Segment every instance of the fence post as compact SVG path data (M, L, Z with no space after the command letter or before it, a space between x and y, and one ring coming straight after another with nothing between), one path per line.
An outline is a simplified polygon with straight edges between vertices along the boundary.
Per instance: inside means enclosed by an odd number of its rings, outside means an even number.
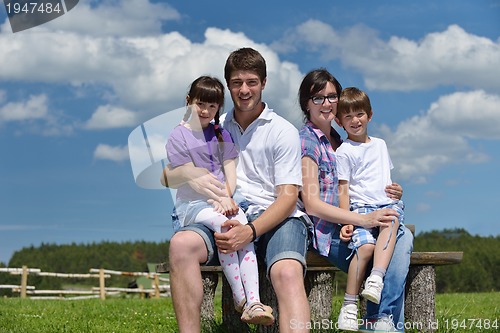
M99 282L100 298L101 300L105 300L106 296L105 291L105 282L104 269L102 268L100 268L99 273Z
M155 273L154 276L154 280L155 294L155 298L160 298L159 280L159 274Z
M27 289L28 273L28 269L26 265L23 265L22 267L21 286L21 298L23 299L27 297Z

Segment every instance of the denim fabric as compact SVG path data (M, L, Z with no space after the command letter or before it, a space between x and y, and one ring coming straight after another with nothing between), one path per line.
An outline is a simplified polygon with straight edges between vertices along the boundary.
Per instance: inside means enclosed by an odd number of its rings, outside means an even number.
M216 266L220 265L218 257L218 251L215 250L216 246L214 236L214 232L204 225L200 223L194 223L180 228L175 232L189 231L193 231L200 235L204 241L207 249L208 254L208 258L204 265L209 266Z
M395 322L396 327L403 332L404 326L404 298L406 278L409 269L410 257L413 247L413 235L409 230L400 228L398 231L397 240L393 256L387 269L384 279L384 286L380 304L378 305L371 302L367 302L367 312L366 319L375 319L385 317L392 316ZM336 228L332 238L331 246L328 260L334 265L343 271L347 273L350 261L346 259L350 256L351 251L348 247L348 243L344 242L339 239L339 234L340 228ZM367 269L367 274L371 271Z
M402 236L399 235L401 229L399 229L397 243L391 260L384 278L384 286L380 304L378 305L371 302L367 302L367 319L374 318L380 318L392 315L396 328L400 331L404 332L404 301L406 277L408 273L411 253L413 249L413 235L407 228Z
M268 278L271 266L278 261L284 259L294 259L300 262L304 268L304 273L306 266L306 253L309 245L308 228L306 222L303 218L291 217L282 222L278 226L259 237L255 243L257 255L263 260L266 266L266 273ZM248 221L252 221L251 216Z
M174 209L172 216L172 221L175 221L173 215L174 213L177 214L177 222L174 226L174 230L178 229L187 225L192 224L197 216L203 209L208 208L213 208L212 204L208 204L206 200L195 200L189 201L177 200Z
M305 258L309 242L307 221L302 218L291 217L285 220L272 230L261 236L255 241L256 253L265 264L267 268L267 275L269 275L269 270L272 265L279 260L286 259L294 259L300 262L304 267L305 273L306 262ZM180 225L178 217L174 208L172 218L175 232L189 230L198 233L203 239L206 245L208 253L208 259L205 265L210 266L219 265L218 257L213 232L209 228L200 223L196 223L175 229L175 225ZM248 208L248 202L241 197L233 198L244 211ZM252 222L258 218L262 212L253 214L247 215L248 221Z

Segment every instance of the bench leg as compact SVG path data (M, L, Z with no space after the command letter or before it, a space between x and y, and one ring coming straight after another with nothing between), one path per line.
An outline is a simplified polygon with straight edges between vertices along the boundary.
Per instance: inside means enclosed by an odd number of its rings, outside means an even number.
M250 326L240 320L241 315L235 311L233 298L231 289L224 275L223 274L222 299L222 312L224 327L228 328L228 332L234 332L238 333L245 332L250 332ZM271 326L257 326L257 332L262 333L270 333L279 332L278 323L277 301L275 293L271 283L266 276L265 268L259 264L259 285L261 302L272 307L273 309L273 314L275 318L275 324Z
M204 295L201 310L201 321L203 329L207 331L212 331L216 324L215 321L215 317L214 302L215 294L218 282L219 274L216 272L202 272L202 278Z
M261 302L273 308L273 316L275 317L275 321L274 325L268 326L263 326L261 325L257 326L257 333L279 333L279 321L278 304L276 295L273 287L271 282L266 275L266 270L265 266L259 263L259 283Z
M222 282L223 280L222 289L222 319L225 327L229 333L245 333L250 331L249 326L240 319L241 315L235 310L233 297L231 288L224 274L222 274Z
M431 265L416 265L414 266L410 266L406 284L405 315L405 320L408 326L411 327L418 328L419 332L435 332L435 294L436 290L435 281L435 267Z
M310 306L311 318L312 322L320 322L323 320L330 320L333 312L333 283L335 275L335 272L329 271L307 271L305 279L305 286L306 292Z

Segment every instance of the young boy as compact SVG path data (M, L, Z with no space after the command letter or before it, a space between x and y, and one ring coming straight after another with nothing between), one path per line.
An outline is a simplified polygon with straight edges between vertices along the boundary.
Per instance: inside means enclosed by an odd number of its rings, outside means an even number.
M364 92L356 88L352 87L343 90L338 103L336 121L347 133L347 138L336 151L339 188L340 207L364 214L386 207L395 209L399 215L399 219L395 219L393 223L385 227L366 229L358 227L354 228L349 246L352 251L353 257L349 267L346 291L344 301L338 320L339 329L357 331L357 309L358 293L366 273L367 268L373 256L373 268L366 281L364 291L360 294L366 299L378 305L383 287L383 280L394 250L398 228L402 227L404 206L402 201L395 201L387 197L385 187L392 183L390 173L393 166L385 142L381 139L368 136L367 127L372 118L372 110L369 98Z

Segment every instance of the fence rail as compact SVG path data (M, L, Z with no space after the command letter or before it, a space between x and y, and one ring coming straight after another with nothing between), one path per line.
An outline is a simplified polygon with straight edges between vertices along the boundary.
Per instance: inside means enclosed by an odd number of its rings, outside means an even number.
M19 293L21 298L39 299L78 299L95 298L106 299L106 296L117 295L124 293L139 293L142 297L147 294L155 298L166 297L170 296L169 278L161 276L155 272L128 272L104 269L105 268L91 268L87 274L75 273L42 272L41 269L24 266L21 268L0 268L0 273L8 273L21 276L21 281L20 285L14 285L8 284L0 285L0 289L11 289L12 292ZM91 290L38 290L33 286L28 285L28 275L44 276L45 277L99 279L99 287L92 287ZM113 275L127 276L134 277L145 277L151 280L152 288L144 288L140 286L137 288L128 288L106 287L106 280ZM78 295L80 296L65 297L69 295Z

